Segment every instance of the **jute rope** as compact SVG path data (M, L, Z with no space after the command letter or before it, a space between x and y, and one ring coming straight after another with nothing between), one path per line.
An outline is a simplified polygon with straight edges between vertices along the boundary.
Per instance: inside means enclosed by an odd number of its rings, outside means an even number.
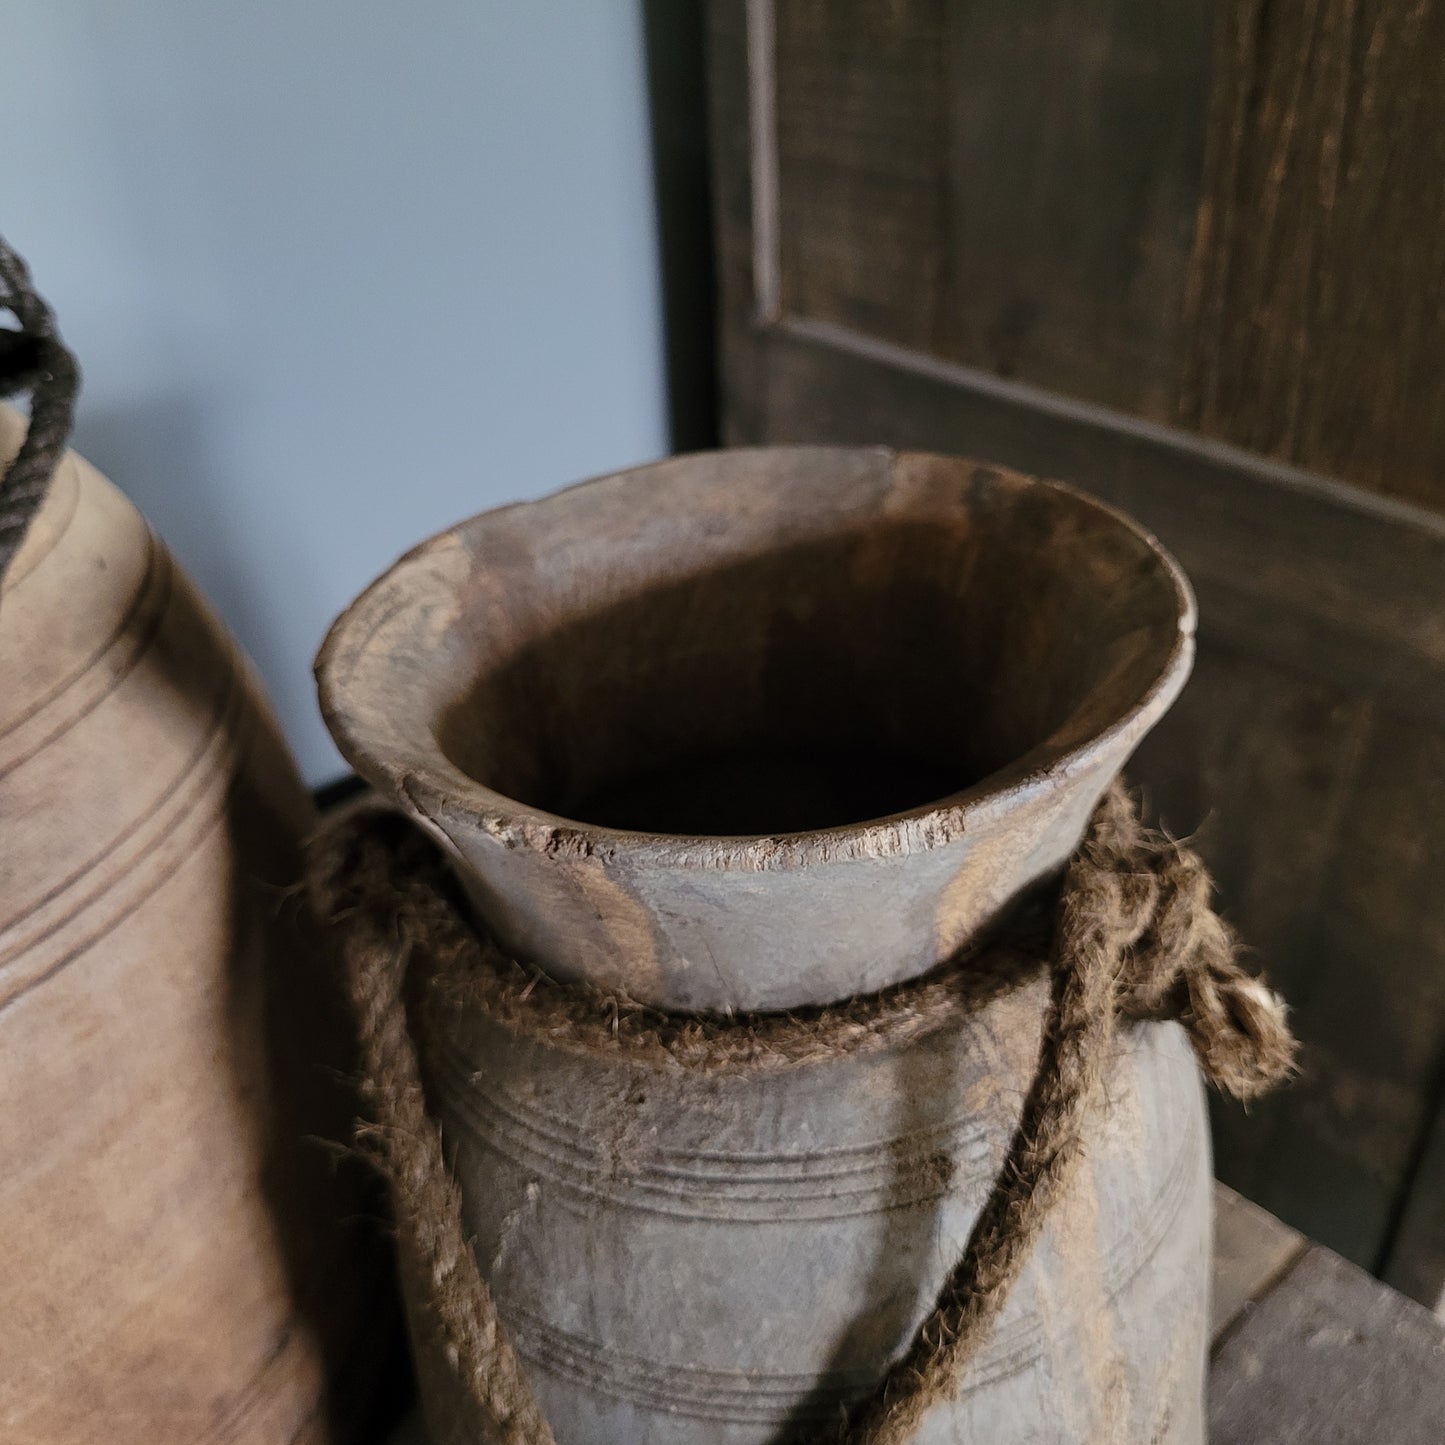
M408 823L375 809L342 819L316 840L310 880L315 904L339 931L363 1046L363 1098L370 1115L358 1134L393 1190L403 1268L426 1288L429 1322L466 1393L484 1437L509 1445L554 1445L466 1238L458 1188L445 1163L439 1130L428 1112L408 1015L409 968L415 956L443 1004L480 1006L505 1026L567 1049L610 1051L652 1066L713 1075L788 1069L920 1038L1047 967L1053 983L1038 1066L1002 1167L960 1259L909 1347L831 1439L847 1445L899 1445L911 1439L930 1407L953 1396L967 1364L986 1337L1076 1165L1085 1117L1095 1100L1120 1020L1177 1019L1187 1028L1202 1069L1215 1086L1246 1101L1291 1073L1295 1048L1278 995L1239 968L1233 935L1209 907L1209 876L1195 853L1143 825L1121 785L1103 799L1063 881L1048 930L951 961L924 978L873 997L799 1015L721 1019L673 1016L546 979L505 958L465 920L442 866Z
M0 329L0 399L27 391L32 395L29 424L23 444L0 479L0 578L5 574L41 504L68 441L81 377L75 359L60 340L51 310L34 289L24 260L0 237L0 309L12 313L20 329Z

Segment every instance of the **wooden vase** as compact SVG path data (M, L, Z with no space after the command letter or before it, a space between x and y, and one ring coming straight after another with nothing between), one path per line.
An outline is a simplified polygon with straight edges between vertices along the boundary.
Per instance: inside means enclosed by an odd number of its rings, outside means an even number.
M1176 565L1129 520L1072 490L958 460L869 449L809 448L726 452L649 466L466 521L405 556L336 623L317 664L324 713L350 761L446 847L480 920L507 949L547 971L671 1010L778 1010L823 1005L905 981L980 938L1063 866L1101 794L1182 687L1193 655L1194 602ZM924 1040L762 1077L698 1079L574 1051L500 1026L453 991L451 1006L421 1013L416 1039L482 1271L560 1445L759 1445L823 1430L878 1379L926 1317L999 1168L1036 1064L1047 987L1040 981ZM1196 1064L1177 1025L1128 1029L1109 1072L1107 1113L1089 1122L1086 1159L955 1401L934 1408L919 1442L1201 1445L1209 1254L1209 1149ZM442 1362L422 1362L438 1442L463 1445Z
M125 497L73 452L64 457L0 595L0 1192L0 1439L20 1445L313 1445L350 1439L367 1391L345 1371L363 1362L381 1307L355 1226L338 1223L357 1204L338 1190L333 1159L307 1135L344 1138L350 1110L327 1072L350 1064L295 897L300 843L313 822L311 805L249 668L180 570ZM25 422L0 406L0 464L18 449Z

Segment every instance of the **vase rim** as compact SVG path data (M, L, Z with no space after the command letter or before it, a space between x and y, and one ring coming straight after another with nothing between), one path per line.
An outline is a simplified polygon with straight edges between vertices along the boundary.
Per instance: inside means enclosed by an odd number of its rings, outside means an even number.
M408 551L369 585L332 625L315 661L320 708L341 752L365 779L403 798L444 843L447 818L484 830L509 846L525 846L557 856L594 857L637 852L672 867L750 871L786 868L821 859L880 858L945 844L962 836L979 817L1014 807L1034 794L1055 789L1072 776L1093 771L1111 752L1130 751L1175 699L1188 677L1193 660L1197 610L1192 588L1179 565L1148 530L1127 514L1069 483L1027 476L1005 467L986 468L1011 482L1049 490L1106 517L1140 543L1173 590L1178 624L1171 646L1150 683L1118 710L1110 722L1081 741L1061 749L1045 738L1015 759L953 793L890 814L817 828L757 833L677 833L613 826L568 816L500 792L462 769L434 742L415 738L398 750L352 704L350 693L359 645L378 623L419 602L398 599L402 584L419 581L430 565L458 547L460 535L493 519L559 503L620 479L720 457L747 461L808 454L818 461L866 455L891 466L906 458L976 467L963 457L887 447L788 445L722 449L682 454L643 466L600 474L542 497L481 512L435 534Z

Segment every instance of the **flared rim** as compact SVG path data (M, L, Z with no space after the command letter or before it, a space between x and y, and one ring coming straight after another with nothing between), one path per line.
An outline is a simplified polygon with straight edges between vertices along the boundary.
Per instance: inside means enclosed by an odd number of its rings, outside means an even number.
M767 870L823 860L876 858L944 845L962 836L984 816L1018 807L1037 794L1058 790L1067 779L1096 770L1110 756L1131 751L1181 692L1192 665L1198 608L1189 582L1173 557L1133 518L1079 488L998 467L1001 476L1061 494L1108 520L1138 542L1173 593L1177 625L1171 645L1150 682L1120 704L1111 722L1071 746L1061 747L1047 739L959 791L886 816L809 830L751 834L682 834L611 827L557 813L494 790L453 763L432 733L400 743L353 703L358 659L368 637L411 607L424 606L423 596L403 594L464 531L506 514L552 505L587 488L721 454L709 451L594 477L548 496L477 514L415 546L367 587L331 626L314 664L321 712L343 756L373 785L400 798L445 831L448 820L489 834L507 846L523 846L560 855L603 857L625 854L672 866ZM729 449L725 454L741 465L783 455L815 454L818 460L874 456L891 468L910 457L968 466L965 458L879 447L788 446ZM372 663L371 680L385 674Z

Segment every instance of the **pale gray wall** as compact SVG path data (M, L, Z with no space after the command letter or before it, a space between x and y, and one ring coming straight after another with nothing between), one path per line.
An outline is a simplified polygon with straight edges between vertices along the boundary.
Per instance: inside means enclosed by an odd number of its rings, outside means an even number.
M76 444L139 503L207 590L260 665L309 778L322 781L341 767L315 712L309 662L330 618L401 550L467 513L666 451L663 355L641 13L634 0L151 0L8 0L0 71L0 230L28 259L86 373Z

